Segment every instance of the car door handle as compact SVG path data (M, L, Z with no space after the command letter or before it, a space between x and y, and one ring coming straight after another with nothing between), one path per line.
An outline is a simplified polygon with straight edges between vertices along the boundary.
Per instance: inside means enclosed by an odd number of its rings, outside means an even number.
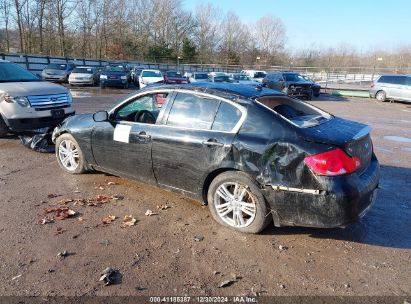
M203 141L202 144L208 146L216 146L221 147L225 146L224 144L219 142L214 139L210 139L207 141Z
M143 139L150 139L151 137L150 135L146 134L147 133L143 131L141 132L137 135L138 138Z

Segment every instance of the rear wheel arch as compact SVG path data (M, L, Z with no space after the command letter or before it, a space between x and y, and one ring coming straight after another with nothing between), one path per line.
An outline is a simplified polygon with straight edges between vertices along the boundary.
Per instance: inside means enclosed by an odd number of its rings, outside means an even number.
M208 192L210 185L215 178L219 175L225 172L230 171L235 171L242 172L232 167L226 167L224 168L219 168L209 173L204 180L202 190L202 196L204 204L208 205L207 195L208 197Z

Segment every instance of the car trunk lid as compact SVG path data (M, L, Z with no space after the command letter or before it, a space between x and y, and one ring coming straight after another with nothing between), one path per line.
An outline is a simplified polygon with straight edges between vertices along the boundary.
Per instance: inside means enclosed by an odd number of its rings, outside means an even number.
M341 148L350 156L359 158L361 163L359 170L360 173L367 168L371 161L373 149L371 138L369 133L370 129L368 126L360 123L335 117L313 127L300 129L300 133L304 140L318 143L322 143L337 146Z

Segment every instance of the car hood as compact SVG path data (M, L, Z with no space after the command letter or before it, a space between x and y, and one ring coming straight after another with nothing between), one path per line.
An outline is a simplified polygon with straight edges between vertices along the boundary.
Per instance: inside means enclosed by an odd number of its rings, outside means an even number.
M0 86L0 92L6 93L12 96L21 96L42 95L59 94L68 92L68 90L63 86L44 81L37 81L33 82L23 82L1 83Z
M141 76L141 80L142 79L147 82L156 82L164 80L163 77L145 77Z
M70 77L90 77L94 76L92 74L84 73L72 73L71 72Z
M286 81L287 85L311 85L314 83L307 81Z

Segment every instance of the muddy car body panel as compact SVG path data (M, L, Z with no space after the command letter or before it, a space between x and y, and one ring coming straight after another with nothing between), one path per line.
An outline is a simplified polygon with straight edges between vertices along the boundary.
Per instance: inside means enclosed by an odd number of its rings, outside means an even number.
M107 119L94 121L92 115L69 118L54 134L54 139L67 132L73 135L86 155L88 166L112 173L137 179L180 192L207 204L207 194L211 181L224 171L244 172L255 181L268 204L276 226L290 226L334 227L343 226L359 219L372 205L379 179L379 164L373 153L368 131L365 125L335 117L313 106L274 90L237 84L210 83L181 86L163 86L147 88L124 100L107 113ZM213 121L211 128L198 122L190 126L192 117L180 116L178 120L173 120L178 105L184 104L184 98L199 98L207 102L214 99L219 102L219 106L232 110L230 118L234 123L227 127L224 122L214 130L213 126L219 119L219 110L211 116ZM135 100L157 94L167 95L166 100L158 111L155 123L146 123L117 120L118 114ZM336 163L332 163L328 173L322 173L310 162L313 158L331 154L340 155L351 164L356 160L354 169L343 174L344 167L334 170ZM118 124L126 126L130 132L125 142L113 141ZM191 104L195 116L195 104ZM334 123L336 132L331 132Z

